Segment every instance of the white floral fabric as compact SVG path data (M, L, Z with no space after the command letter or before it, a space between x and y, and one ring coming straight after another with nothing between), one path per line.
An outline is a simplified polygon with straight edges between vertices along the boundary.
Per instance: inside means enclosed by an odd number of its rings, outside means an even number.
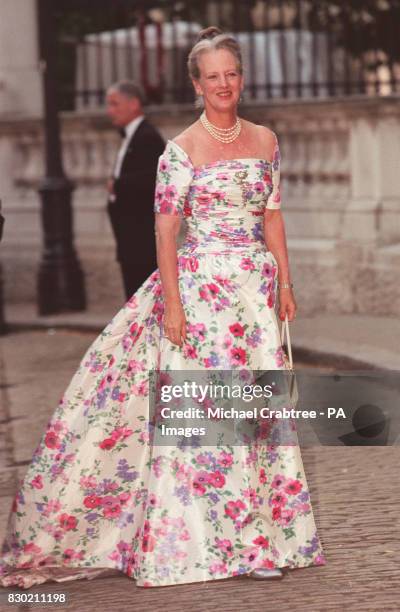
M150 587L212 580L240 575L258 567L302 567L327 563L316 527L299 446L269 446L256 441L244 446L156 446L151 443L152 426L149 414L149 370L277 370L285 368L275 309L278 264L264 242L264 210L280 208L280 152L277 138L272 161L254 158L223 160L195 167L183 149L170 139L159 161L154 206L155 213L186 217L188 228L185 242L178 250L178 282L187 320L187 340L181 348L163 337L162 322L164 303L159 270L155 270L103 330L87 350L48 423L14 499L0 558L0 585L26 587L50 580L62 581L94 576L108 569L118 569L134 579L137 585Z

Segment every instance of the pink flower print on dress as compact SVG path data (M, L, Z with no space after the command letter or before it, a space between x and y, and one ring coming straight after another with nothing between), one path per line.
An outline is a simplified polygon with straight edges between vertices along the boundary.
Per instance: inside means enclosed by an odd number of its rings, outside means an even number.
M245 331L245 327L240 324L240 323L237 322L229 326L229 329L233 336L238 337L243 337Z
M249 547L242 550L241 555L246 561L247 563L250 567L254 567L258 565L259 549L258 547Z
M284 475L278 474L274 476L274 477L271 484L271 487L275 489L280 489L284 487L287 484L288 480Z
M91 345L56 410L11 505L12 512L0 558L0 585L26 588L54 576L66 580L81 576L112 567L123 572L143 588L209 581L248 573L254 567L304 567L326 563L318 537L299 450L269 447L271 419L264 420L253 439L241 447L229 445L176 447L155 446L148 403L154 387L148 372L165 367L180 371L206 370L214 378L215 370L235 370L240 385L254 382L244 377L248 371L286 368L275 313L277 264L265 241L264 225L270 218L265 209L280 209L280 154L277 139L271 162L260 158L220 160L196 170L185 150L170 140L159 160L154 197L154 212L184 218L187 234L177 249L177 272L188 335L184 348L163 341L164 292L158 267L148 278ZM257 523L248 543L242 542L243 530L254 521L253 508L259 508L273 522ZM213 398L207 398L202 407L221 405ZM175 377L165 376L165 384L172 384Z
M208 302L217 298L219 291L220 293L220 288L214 283L208 283L204 285L202 285L199 289L199 293L201 298Z
M231 518L234 519L238 518L242 511L246 509L246 505L243 501L239 500L235 500L237 501L230 501L225 504L225 514Z
M178 263L181 268L189 271L196 272L198 268L199 264L198 259L195 257L178 256Z
M285 492L290 495L296 495L301 492L303 486L301 482L297 479L291 479L285 484L284 488Z
M201 342L205 341L206 327L203 323L197 323L195 324L188 324L188 332L195 338Z
M232 543L230 539L220 539L217 535L215 538L215 542L218 549L222 551L228 558L233 556L234 552L233 551L233 547Z
M278 492L273 495L269 501L270 505L279 506L285 506L287 502L288 498L282 493Z
M253 544L260 547L264 549L267 549L269 546L269 540L263 536L261 535L259 536L253 540Z
M255 269L255 265L251 258L243 258L240 263L240 267L245 270L253 270Z
M219 471L215 471L217 472L212 472L209 476L209 484L217 488L220 488L224 486L226 480L224 475Z
M166 159L161 159L160 162L159 166L159 170L162 172L168 172L170 169L170 163L165 160Z
M190 344L186 342L183 347L183 352L185 357L189 359L193 359L193 360L197 358L197 349L193 346Z
M41 475L36 475L31 481L31 486L34 488L38 489L42 489L43 487L43 480Z
M245 365L247 361L247 351L242 348L239 347L235 347L230 350L230 357L231 365Z
M218 562L216 561L209 566L209 570L210 574L226 574L228 570L226 563L222 562Z
M233 463L233 457L231 453L228 453L224 451L221 451L217 458L217 462L222 466L226 468L231 467Z

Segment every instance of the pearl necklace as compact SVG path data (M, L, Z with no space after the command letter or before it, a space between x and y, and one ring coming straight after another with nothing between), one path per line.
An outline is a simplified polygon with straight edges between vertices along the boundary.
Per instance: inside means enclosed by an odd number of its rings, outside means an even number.
M210 122L207 118L205 111L200 115L200 120L205 129L209 132L212 137L221 142L226 143L231 143L239 136L242 126L238 116L234 126L230 128L221 128L216 126Z

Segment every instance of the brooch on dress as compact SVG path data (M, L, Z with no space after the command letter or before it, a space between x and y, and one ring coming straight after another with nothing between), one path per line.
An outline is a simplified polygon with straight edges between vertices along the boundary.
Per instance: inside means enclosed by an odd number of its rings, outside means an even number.
M236 171L234 175L237 179L238 184L239 183L242 193L242 208L246 208L246 191L248 187L246 180L248 176L248 171L246 170L241 170L237 172Z

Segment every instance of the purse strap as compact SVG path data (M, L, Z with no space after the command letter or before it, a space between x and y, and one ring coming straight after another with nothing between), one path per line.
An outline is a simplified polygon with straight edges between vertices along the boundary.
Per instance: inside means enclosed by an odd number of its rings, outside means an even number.
M285 331L286 333L286 340L288 353L289 365L292 370L293 368L293 363L291 343L290 335L289 330L289 323L287 313L286 313L284 322L283 320L281 326L281 334L280 332L281 340L281 345L285 344L284 343L285 337Z

